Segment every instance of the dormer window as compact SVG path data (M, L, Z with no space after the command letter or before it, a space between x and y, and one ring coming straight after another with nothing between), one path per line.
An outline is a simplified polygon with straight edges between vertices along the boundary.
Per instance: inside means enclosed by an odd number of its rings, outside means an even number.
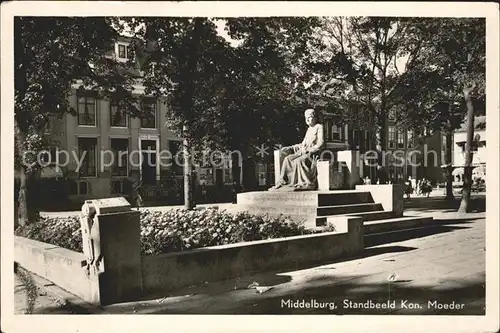
M125 43L117 43L117 55L118 59L123 60L128 60L130 57L129 50L130 52L129 44Z

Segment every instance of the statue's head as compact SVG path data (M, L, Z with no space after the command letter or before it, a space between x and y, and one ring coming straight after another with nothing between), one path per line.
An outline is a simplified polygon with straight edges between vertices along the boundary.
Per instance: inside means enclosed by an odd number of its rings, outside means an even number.
M316 111L313 109L308 109L304 112L305 120L306 124L310 126L314 126L317 122L317 118Z

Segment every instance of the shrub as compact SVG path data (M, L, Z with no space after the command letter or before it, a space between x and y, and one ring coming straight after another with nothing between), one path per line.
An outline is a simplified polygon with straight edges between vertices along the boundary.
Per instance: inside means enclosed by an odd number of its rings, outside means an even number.
M285 216L275 217L264 215L253 215L245 212L233 214L214 208L188 211L181 209L158 212L146 210L141 212L141 253L147 255L179 251L211 246L242 242L300 235L312 233L301 223L295 222ZM82 252L82 242L79 218L74 216L69 218L42 218L39 222L15 229L17 235L52 244L76 251Z
M55 245L75 251L82 252L82 238L80 228L79 217L68 217L62 218L58 217L52 218L42 217L35 223L18 227L15 232L16 235Z

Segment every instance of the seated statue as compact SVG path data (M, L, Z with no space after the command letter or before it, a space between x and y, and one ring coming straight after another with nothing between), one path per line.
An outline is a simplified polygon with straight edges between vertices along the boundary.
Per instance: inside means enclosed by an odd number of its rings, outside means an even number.
M317 189L317 178L316 161L320 152L324 145L324 138L323 125L319 123L315 110L309 109L305 111L305 123L309 126L302 142L291 146L282 148L280 152L284 157L280 170L279 180L277 181L276 185L269 189L270 191L277 190L289 191L300 190L313 190Z

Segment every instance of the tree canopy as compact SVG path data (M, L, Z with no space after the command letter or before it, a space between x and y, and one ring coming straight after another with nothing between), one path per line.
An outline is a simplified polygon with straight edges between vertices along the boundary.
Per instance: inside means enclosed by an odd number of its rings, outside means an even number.
M134 107L132 88L135 79L127 69L128 65L116 62L114 57L105 56L120 33L112 27L112 22L106 18L92 17L16 17L14 21L14 83L15 89L14 104L15 130L15 166L21 171L20 208L20 223L26 223L28 219L28 209L26 201L26 177L30 177L40 167L36 162L36 156L40 150L44 148L43 132L52 118L75 112L69 105L69 96L73 84L80 82L85 88L94 91L99 97L116 97L127 110L137 113L138 109ZM28 164L21 163L21 158L26 151L32 153L26 155Z

